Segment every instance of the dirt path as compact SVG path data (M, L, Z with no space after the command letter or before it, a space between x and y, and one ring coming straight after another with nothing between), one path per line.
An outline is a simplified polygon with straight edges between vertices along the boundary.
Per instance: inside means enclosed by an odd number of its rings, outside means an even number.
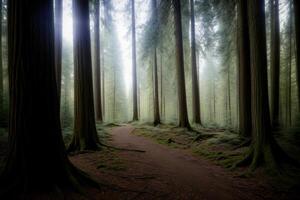
M132 134L134 128L129 126L114 128L112 132L113 138L112 145L123 148L146 150L142 153L126 151L119 152L119 156L127 163L128 168L126 174L132 178L130 185L137 187L142 186L143 191L146 191L144 197L142 193L135 199L148 199L147 194L153 194L152 198L148 195L149 199L155 198L168 199L209 199L216 200L220 199L224 200L231 199L271 199L270 195L264 187L259 182L249 179L235 178L234 174L204 159L196 158L190 153L183 150L173 149L156 143L146 138Z

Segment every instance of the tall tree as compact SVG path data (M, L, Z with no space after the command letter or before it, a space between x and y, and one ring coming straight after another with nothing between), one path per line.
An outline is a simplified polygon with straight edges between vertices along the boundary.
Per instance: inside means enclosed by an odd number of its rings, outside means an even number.
M275 129L279 124L279 97L280 67L280 43L279 16L279 7L278 0L272 0L270 1L271 21L271 56L270 60L271 64L270 66L271 72L271 119L272 125Z
M249 33L248 18L247 1L239 0L237 6L238 18L237 16L238 24L238 35L237 33L238 39L238 61L239 61L238 65L239 97L239 120L240 132L242 136L249 137L251 134L251 125L252 127L251 120L251 98L249 98L251 95L251 78L250 74L251 70L250 65L250 44Z
M68 150L71 151L90 150L94 150L98 149L99 140L97 134L94 111L93 92L92 66L91 49L90 39L89 6L89 1L83 0L73 0L73 22L74 54L74 65L75 103L75 113L74 131L73 138Z
M95 61L95 102L96 116L96 120L98 120L100 122L104 121L103 120L102 107L101 88L101 69L100 50L100 4L99 0L95 0L94 7L95 5L94 23L95 45L94 43Z
M138 108L137 89L137 70L136 51L136 33L135 14L135 0L131 0L131 8L132 32L132 82L133 80L132 84L133 90L132 88L133 94L133 121L137 121L139 119L138 116Z
M175 37L176 45L175 49L176 55L176 63L177 83L178 91L179 115L179 126L181 127L185 127L190 128L189 120L188 119L187 102L186 98L185 79L184 61L183 48L182 26L181 15L181 1L179 0L172 0L173 7L174 9Z
M157 41L154 41L154 43L155 43L153 52L154 54L154 107L153 105L154 111L154 124L155 126L161 123L160 115L159 102L159 98L158 79L158 68L157 49ZM157 13L158 15L157 8L157 2L156 0L152 0L152 8L154 27L154 32L156 37L157 37L158 31L158 26Z
M192 75L192 82L193 102L193 106L194 122L198 124L201 124L200 107L199 85L198 76L197 65L196 50L195 31L195 24L194 5L194 0L190 0L191 20L191 55Z
M37 193L41 194L75 188L79 189L81 183L87 183L88 179L83 174L74 167L68 159L63 140L61 131L58 96L56 83L55 70L54 29L53 0L8 0L8 56L10 108L9 119L9 144L7 161L0 178L0 199L6 199L29 198ZM26 193L26 197L22 196Z
M268 97L267 63L266 43L265 14L264 8L265 4L264 0L253 0L247 1L248 5L248 12L250 44L251 66L251 89L252 111L252 127L253 137L249 155L245 159L242 163L250 163L250 168L253 170L262 165L268 165L276 169L280 163L279 160L288 158L276 142L272 133Z
M56 79L58 91L59 102L60 102L61 92L61 82L62 64L62 25L63 19L62 15L63 5L63 1L61 0L55 0L55 57Z
M297 82L298 104L298 108L300 111L300 4L299 0L293 0L294 12L295 29L296 41L296 68Z
M0 0L0 116L0 125L1 123L1 126L4 121L4 104L3 106L4 98L3 100L4 96L3 79L3 67L2 50L2 33L3 11L3 4L2 0Z
M291 83L292 75L292 57L293 59L292 52L292 45L293 26L293 22L292 4L293 4L291 0L289 4L289 9L290 13L289 16L288 31L289 39L288 37L289 43L288 48L288 52L286 72L286 99L285 105L286 111L286 125L287 127L291 126L291 107L292 101L291 103L292 87L292 81Z

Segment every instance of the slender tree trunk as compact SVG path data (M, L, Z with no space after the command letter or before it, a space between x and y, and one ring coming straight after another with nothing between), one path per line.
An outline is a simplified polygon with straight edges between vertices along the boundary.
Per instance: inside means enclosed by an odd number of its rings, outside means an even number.
M190 0L191 20L191 53L192 81L193 102L193 108L194 122L198 124L201 124L200 109L200 99L199 94L198 75L197 69L196 50L195 31L195 25L194 6L194 0Z
M237 5L238 15L238 42L237 40L238 45L238 49L239 65L238 70L239 88L238 86L239 92L239 118L240 134L245 137L251 137L252 126L251 121L252 121L251 112L251 98L249 98L251 95L251 78L250 74L251 70L250 65L250 44L249 33L248 18L247 1L239 0Z
M157 44L156 42L154 49L154 106L153 104L154 112L154 126L155 126L161 123L160 113L159 104L159 96L158 77L158 68L157 49ZM155 26L154 24L155 29L155 33L158 34L158 29L157 10L157 4L156 0L152 0L152 8L154 20Z
M75 114L74 131L73 138L68 150L70 151L93 150L98 149L99 140L97 134L95 122L93 95L92 63L91 52L90 40L89 11L89 2L85 0L73 0L73 10L74 30L73 34L74 42L74 66L75 70L74 74L75 90Z
M59 102L61 101L60 96L61 98L61 83L62 63L62 31L63 17L62 13L63 7L63 1L61 0L55 0L55 59L56 79L57 85L58 91L57 89L58 93Z
M228 66L227 79L227 88L228 92L227 90L228 98L228 120L229 118L228 123L228 124L230 128L232 127L232 123L231 110L231 94L230 79L230 66Z
M99 0L95 0L95 13L94 17L95 17L94 21L95 27L94 26L95 42L94 46L95 58L95 103L96 119L97 121L102 122L103 120L102 111L102 107L101 88L101 66L100 47L100 5Z
M174 14L175 31L176 49L176 59L177 81L178 92L179 114L179 127L185 127L190 128L189 120L188 119L187 102L186 98L185 79L184 61L183 50L183 43L182 32L181 11L181 4L180 0L173 0Z
M0 178L0 199L31 199L30 196L46 195L51 192L62 191L66 189L78 189L82 183L87 183L88 179L82 175L83 173L77 170L68 159L63 140L61 130L58 95L57 90L55 71L55 61L53 1L49 0L38 1L26 0L8 0L8 56L10 108L9 119L9 145L7 161Z
M159 103L159 99L158 82L158 72L157 55L157 50L155 47L154 54L154 124L155 126L161 123L160 118Z
M270 57L271 64L270 69L271 67L271 120L273 128L275 128L279 126L279 96L280 64L280 51L279 20L279 9L278 0L272 0L270 1L271 13L271 59Z
M133 94L133 121L135 121L139 120L138 116L138 112L137 87L137 72L136 53L136 37L135 18L135 0L131 0L131 4L132 14L131 19L132 17L132 76L133 84L132 82Z

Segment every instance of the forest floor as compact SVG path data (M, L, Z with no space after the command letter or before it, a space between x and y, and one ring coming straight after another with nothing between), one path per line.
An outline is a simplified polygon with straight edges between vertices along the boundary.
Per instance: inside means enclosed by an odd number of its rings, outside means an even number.
M225 134L217 134L223 130L203 130L202 134L191 132L185 130L167 126L155 127L140 125L125 125L121 126L112 125L108 126L98 126L99 135L102 142L110 147L103 147L101 151L93 152L86 152L70 156L71 161L78 167L89 174L93 178L99 182L102 186L101 190L93 189L87 189L88 193L88 199L107 199L111 200L116 199L132 200L137 199L186 199L191 200L196 199L221 200L276 199L300 199L295 189L291 192L285 189L280 190L268 182L267 177L260 171L250 175L245 173L245 169L241 168L233 170L228 169L229 164L240 158L243 148L236 149L231 147L241 143L240 138L229 132ZM0 160L3 155L3 149L8 147L0 134ZM71 134L70 130L64 133L66 142L70 141ZM74 199L87 199L85 198L72 195Z
M109 145L119 148L124 150L108 149L103 149L103 151L89 154L83 154L71 157L72 162L95 178L104 185L102 196L109 199L190 199L226 200L228 199L250 200L257 199L298 199L297 194L293 194L286 191L281 191L268 184L266 177L262 175L262 171L250 176L244 173L245 169L229 170L224 167L232 160L239 158L240 153L226 153L227 148L219 144L217 150L207 149L209 147L202 143L201 148L192 147L189 141L194 142L195 138L193 134L183 136L181 129L165 127L160 127L156 128L144 126L134 126L126 125L112 128L107 136ZM221 140L217 137L210 137L211 134L218 135L216 132L201 134L205 136L205 141L216 142ZM227 133L229 139L234 140L233 136ZM224 135L220 139L224 141ZM202 139L196 137L197 141Z

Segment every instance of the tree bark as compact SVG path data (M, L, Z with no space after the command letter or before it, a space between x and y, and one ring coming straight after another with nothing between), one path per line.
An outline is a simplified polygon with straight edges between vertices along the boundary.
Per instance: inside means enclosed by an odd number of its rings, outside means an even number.
M97 150L99 142L95 122L94 106L93 97L93 93L92 64L90 39L89 6L89 1L83 0L73 0L73 21L74 55L74 72L75 94L75 112L74 131L73 138L68 150L70 151L93 150Z
M56 79L57 85L58 91L57 89L58 93L59 102L61 101L60 96L61 98L61 83L62 63L62 29L63 19L62 15L63 5L63 1L61 0L55 0L55 59Z
M182 32L181 11L181 4L180 0L173 0L172 3L173 3L174 11L175 34L176 46L176 57L177 83L178 91L179 115L179 127L183 127L190 128L189 120L188 119L187 102L186 98L185 79L184 61L183 50L183 43Z
M293 28L292 23L293 19L292 8L292 2L290 2L289 9L290 13L289 20L289 54L286 72L286 104L285 102L286 110L286 126L289 127L291 126L291 103L292 85L291 81L292 71L292 42Z
M95 55L95 104L96 116L96 120L100 122L103 122L102 106L101 89L101 69L100 50L100 5L99 0L95 0L95 10L94 21L95 25L94 29L95 39L94 49Z
M0 125L4 125L5 118L4 109L4 95L3 78L3 68L2 47L2 34L3 10L3 4L2 0L0 0Z
M159 97L158 78L158 68L157 49L157 41L153 41L155 42L154 53L154 107L153 105L154 111L154 126L156 126L161 123L160 111L159 106ZM152 0L152 10L154 19L154 23L155 33L158 34L158 29L157 10L157 4L156 0Z
M250 168L253 170L260 166L265 165L278 169L278 165L280 164L279 160L288 158L276 142L272 133L268 97L267 63L266 44L265 15L264 7L266 3L262 0L252 0L248 2L248 12L249 28L250 44L251 66L251 89L252 111L252 125L253 137L249 155L245 159L243 162L250 163Z
M196 50L195 31L195 25L194 6L194 0L190 0L191 20L191 53L192 81L193 102L193 108L194 122L198 124L201 124L200 107L200 103L199 86L197 66Z
M295 29L296 41L296 68L297 86L298 104L298 108L300 112L300 4L299 0L293 0L294 12Z
M275 128L279 126L279 93L280 71L280 51L279 20L279 9L278 0L272 0L270 1L271 13L271 57L270 59L271 63L270 67L271 71L271 120L273 128Z
M133 94L133 121L135 121L139 120L138 113L137 87L137 72L136 53L136 36L135 17L135 0L131 0L131 4L132 14L131 18L132 22L132 76L133 84L132 82Z
M8 0L8 56L10 108L9 119L9 144L7 161L0 178L0 199L31 199L30 197L39 194L46 194L57 191L63 191L67 189L80 189L81 183L88 183L88 179L83 174L83 172L77 170L68 159L62 136L61 129L58 97L55 72L55 61L53 1L49 0L40 1L38 0Z
M237 5L238 15L238 53L239 61L238 66L239 94L239 118L240 134L245 137L251 137L252 126L251 121L252 121L251 112L251 98L249 98L251 95L251 78L250 74L251 70L250 61L250 43L249 34L248 17L247 2L243 0L239 0Z
M158 82L158 72L157 55L157 50L155 47L154 54L154 124L155 126L161 123L160 116L159 103L159 99Z

